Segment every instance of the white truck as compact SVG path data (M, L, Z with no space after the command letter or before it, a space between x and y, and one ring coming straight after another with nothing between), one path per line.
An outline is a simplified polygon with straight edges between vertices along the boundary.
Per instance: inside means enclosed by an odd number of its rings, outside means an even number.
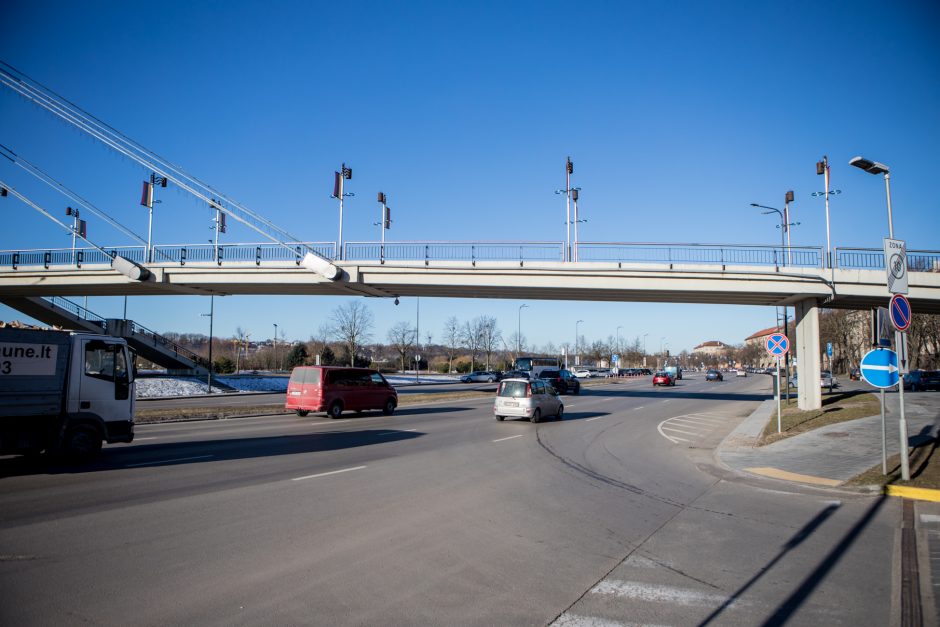
M62 331L0 327L0 455L18 454L35 455L44 451L77 460L91 457L99 452L103 442L132 442L134 435L135 388L132 356L125 341L111 336Z

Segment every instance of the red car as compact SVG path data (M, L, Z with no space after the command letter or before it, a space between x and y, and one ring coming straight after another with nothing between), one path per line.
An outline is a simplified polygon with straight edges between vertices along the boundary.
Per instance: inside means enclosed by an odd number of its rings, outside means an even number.
M670 385L675 386L676 382L674 378L669 373L662 371L655 373L653 380L653 386L662 385L668 386Z

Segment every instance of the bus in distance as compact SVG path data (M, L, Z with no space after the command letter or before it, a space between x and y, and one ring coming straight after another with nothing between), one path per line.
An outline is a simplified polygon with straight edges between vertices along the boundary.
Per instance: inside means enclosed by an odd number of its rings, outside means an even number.
M535 356L521 356L516 358L513 369L530 373L534 368L541 367L556 368L561 369L561 362L559 357Z

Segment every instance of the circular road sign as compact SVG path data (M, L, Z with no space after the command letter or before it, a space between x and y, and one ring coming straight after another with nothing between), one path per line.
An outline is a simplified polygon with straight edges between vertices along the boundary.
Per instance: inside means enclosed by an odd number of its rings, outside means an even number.
M889 305L889 311L891 320L894 326L898 331L903 332L909 328L911 323L911 306L907 298L901 294L895 294L891 299Z
M897 385L900 379L897 354L893 350L883 349L875 349L868 352L862 359L860 366L861 376L872 386L880 388L889 388Z
M773 356L783 356L788 352L789 346L789 342L787 337L780 333L774 333L767 338L765 346L768 353Z

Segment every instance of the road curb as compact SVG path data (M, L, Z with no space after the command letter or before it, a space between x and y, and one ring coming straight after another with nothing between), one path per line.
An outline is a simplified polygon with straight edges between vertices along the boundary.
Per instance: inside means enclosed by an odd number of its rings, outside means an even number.
M940 502L940 490L891 485L884 486L883 493L888 496L892 496L914 500L934 502Z

